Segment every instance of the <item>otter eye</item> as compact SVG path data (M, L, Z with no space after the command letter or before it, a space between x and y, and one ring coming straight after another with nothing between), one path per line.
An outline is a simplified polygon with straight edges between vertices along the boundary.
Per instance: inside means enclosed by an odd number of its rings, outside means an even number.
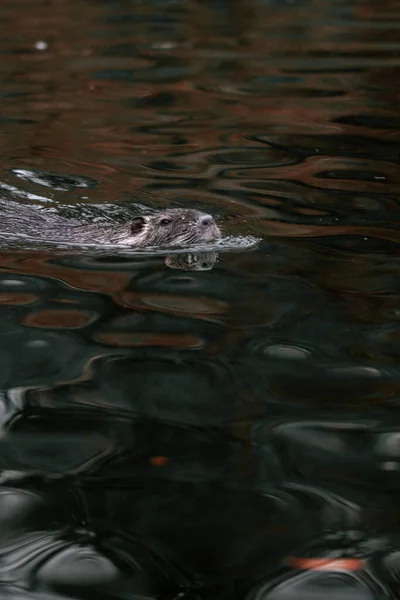
M160 221L160 225L165 226L166 226L172 223L171 219L167 218L165 218Z

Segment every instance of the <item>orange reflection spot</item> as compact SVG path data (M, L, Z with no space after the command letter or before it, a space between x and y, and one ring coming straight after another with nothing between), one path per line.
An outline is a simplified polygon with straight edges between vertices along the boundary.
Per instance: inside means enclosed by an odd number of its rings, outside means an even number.
M208 320L226 314L228 307L226 303L207 298L172 295L153 294L147 293L142 295L130 292L122 292L119 296L115 296L115 300L124 307L155 310L169 313L193 316L197 318L205 318Z
M93 319L93 315L85 311L71 310L44 310L39 312L33 312L27 315L24 320L24 324L31 327L48 328L80 328L89 324Z
M303 207L297 209L297 213L302 215L317 216L329 216L329 214L327 211L315 209L316 208L307 208Z
M163 334L140 332L131 333L115 332L104 332L94 336L95 340L103 344L121 347L133 347L144 346L180 348L184 348L188 349L195 348L199 348L203 346L204 342L201 338L194 335L186 334L172 334L167 333Z
M152 466L158 467L165 466L168 462L168 457L164 456L154 456L149 458L149 461Z
M67 298L54 298L51 300L55 303L60 304L70 304L77 305L80 303L76 300L72 300Z
M38 300L38 296L27 293L0 293L0 304L11 305L17 305L30 304Z
M355 558L341 558L337 559L329 558L313 558L289 557L286 562L295 568L307 570L339 571L353 571L363 569L365 565L364 560Z

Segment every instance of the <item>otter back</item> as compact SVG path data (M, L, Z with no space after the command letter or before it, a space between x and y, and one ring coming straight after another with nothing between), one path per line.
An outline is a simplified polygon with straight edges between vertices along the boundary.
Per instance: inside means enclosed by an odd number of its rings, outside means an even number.
M50 212L45 211L39 207L34 207L8 200L0 199L0 234L10 234L27 236L32 237L47 237L55 231L59 231L61 235L65 235L65 230L71 226L77 226L79 223L75 219L70 221Z
M0 234L22 236L47 241L57 241L81 243L119 243L128 237L127 226L119 225L115 226L94 224L83 224L75 219L66 219L50 211L37 207L29 206L12 201L0 199Z

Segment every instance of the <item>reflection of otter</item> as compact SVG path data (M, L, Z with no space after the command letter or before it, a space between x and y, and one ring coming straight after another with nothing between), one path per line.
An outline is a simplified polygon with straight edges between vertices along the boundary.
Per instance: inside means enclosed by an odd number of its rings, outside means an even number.
M67 219L46 211L10 201L0 200L0 233L13 234L65 242L127 245L139 248L166 246L186 246L198 243L210 242L220 237L220 231L211 215L192 209L166 209L155 214L138 216L126 224L83 224L74 219Z
M191 271L198 271L211 270L215 264L218 256L216 252L204 252L200 253L193 253L170 255L165 259L165 263L169 268Z

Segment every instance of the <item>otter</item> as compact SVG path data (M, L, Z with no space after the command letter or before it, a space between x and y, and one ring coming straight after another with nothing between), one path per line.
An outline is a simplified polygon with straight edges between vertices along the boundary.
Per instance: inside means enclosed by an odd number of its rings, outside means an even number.
M39 207L35 208L11 201L0 200L0 234L7 234L20 235L61 242L108 244L129 246L139 248L167 246L187 246L198 243L210 242L219 238L221 233L212 215L193 209L173 208L162 210L154 214L139 215L126 224L84 224L75 219L68 219L47 211Z

